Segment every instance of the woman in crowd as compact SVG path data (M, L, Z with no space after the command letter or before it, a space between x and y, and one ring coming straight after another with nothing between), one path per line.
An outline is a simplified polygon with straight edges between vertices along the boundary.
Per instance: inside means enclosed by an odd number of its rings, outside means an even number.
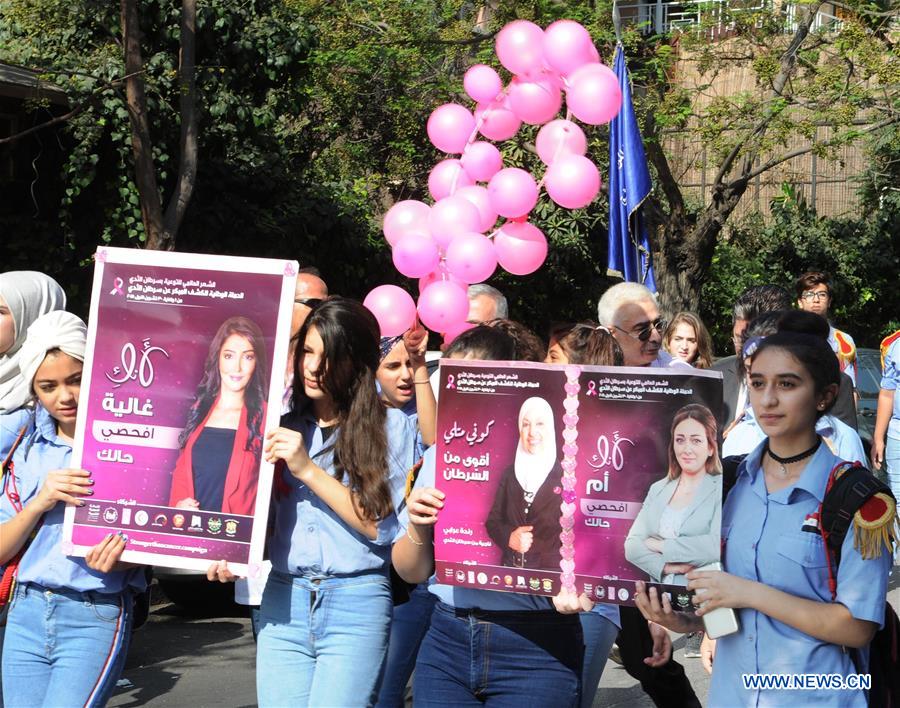
M819 417L816 423L816 430L834 454L841 459L863 463L865 459L865 453L859 434L848 425L829 413ZM740 417L729 426L728 435L723 441L722 456L725 457L748 454L765 439L765 434L756 419L751 405L748 404ZM749 371L751 357L765 338L775 333L779 322L788 311L775 311L762 314L750 323L744 333L744 343L742 347L742 356L738 364L739 375L745 379L749 391Z
M253 515L262 446L262 432L266 413L267 355L263 335L257 324L246 317L232 317L223 322L211 341L196 399L189 411L187 423L179 439L181 450L173 473L169 504L179 508L218 511L231 514Z
M553 411L548 402L541 397L530 397L522 403L518 417L518 441L513 465L503 473L492 507L486 521L486 528L493 542L502 550L500 565L524 568L557 569L560 559L559 523L560 515L559 495L553 491L561 482L562 471L556 453L557 445Z
M651 580L668 584L686 585L685 574L691 570L719 560L721 515L722 469L717 449L717 424L711 411L705 405L689 404L678 410L672 421L668 451L669 468L666 477L652 484L625 541L626 559L649 575Z
M827 341L828 324L812 313L792 312L781 318L777 333L765 339L751 357L750 402L767 437L743 462L723 508L724 572L689 572L688 588L697 592L694 603L704 602L695 614L673 612L668 597L660 598L654 588L638 590L637 604L647 617L681 633L701 628L701 616L719 607L735 608L739 616L740 630L716 641L709 705L804 705L865 706L867 701L863 690L798 691L784 688L745 689L742 674L827 674L843 676L866 671L867 654L858 651L856 658L846 650L866 647L883 620L891 553L884 543L872 544L865 558L855 540L868 532L853 524L843 541L834 597L829 586L828 557L815 520L833 468L840 461L816 434L816 421L832 406L839 387L839 365Z
M663 337L663 347L675 358L702 369L710 368L714 360L711 338L703 322L694 314L690 312L679 312L670 322Z
M43 273L31 271L12 271L0 274L0 460L5 459L11 446L21 430L31 421L33 410L31 406L32 396L30 383L24 380L19 371L19 352L24 342L28 328L38 317L49 312L64 309L66 304L65 294L56 281Z
M607 328L594 322L558 324L551 329L549 340L550 342L545 363L594 365L603 366L621 366L624 362L623 352Z
M68 557L62 550L62 529L65 504L84 505L83 497L93 494L90 471L69 468L79 397L86 328L80 318L65 312L51 312L33 322L17 355L21 372L37 400L35 429L17 445L0 500L0 564L17 565L17 581L11 601L2 660L4 703L8 706L104 705L111 695L125 661L132 623L132 591L140 591L145 583L142 568L127 568L118 562L128 540L123 534L110 534L83 558Z
M378 325L371 313L359 303L335 296L315 307L300 330L294 363L293 406L278 429L267 432L264 450L268 461L275 463L273 532L268 547L273 567L261 601L257 661L257 691L260 706L309 705L367 706L375 702L386 654L392 606L388 566L391 543L398 529L395 511L402 503L407 471L413 465L417 436L413 424L401 411L383 406L376 391L379 345ZM207 576L224 582L234 579L224 562L211 566Z
M421 457L427 447L434 444L436 421L436 401L429 381L425 355L427 344L427 330L418 328L396 337L382 338L380 346L380 364L376 374L382 402L386 407L399 409L419 426L417 458ZM393 611L386 664L377 704L379 708L402 708L407 684L413 671L419 647L429 625L435 599L423 583L410 588L394 575L392 582L395 586Z
M433 577L428 587L438 598L430 626L419 652L414 682L415 706L474 705L478 703L530 706L545 705L578 706L583 643L581 628L576 617L554 611L554 604L569 613L590 607L586 598L560 595L553 602L541 596L494 592L435 583ZM426 582L434 570L433 527L444 504L444 494L435 488L435 447L428 449L414 488L401 515L401 527L391 555L397 572L408 582ZM481 324L459 335L444 354L449 359L509 360L517 346L505 332Z

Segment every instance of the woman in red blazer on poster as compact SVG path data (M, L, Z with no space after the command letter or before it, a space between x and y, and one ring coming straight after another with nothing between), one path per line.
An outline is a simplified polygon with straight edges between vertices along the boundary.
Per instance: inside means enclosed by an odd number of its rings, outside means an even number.
M266 407L267 357L263 335L257 324L245 317L233 317L223 322L212 340L195 401L189 412L187 424L179 439L181 450L173 475L169 504L174 507L252 516L254 510Z

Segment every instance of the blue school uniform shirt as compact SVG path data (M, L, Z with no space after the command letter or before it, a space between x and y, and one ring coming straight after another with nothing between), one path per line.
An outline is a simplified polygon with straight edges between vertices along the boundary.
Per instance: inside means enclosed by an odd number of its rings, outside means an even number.
M807 517L818 512L830 472L840 460L824 445L820 446L794 486L768 494L761 465L762 444L748 456L723 507L724 567L728 573L754 580L805 599L830 603L826 550L820 534L807 521ZM739 608L739 632L719 638L709 696L710 706L794 706L799 705L866 706L864 691L744 689L741 674L857 674L851 655L841 647L813 637L757 611ZM854 546L854 531L847 530L837 576L837 602L843 604L854 618L882 624L891 556L886 550L878 559L863 560Z
M389 573L390 545L397 532L397 517L395 511L377 523L377 539L370 540L343 521L338 514L305 485L291 475L286 466L281 466L281 487L290 491L277 494L274 504L274 530L269 542L269 556L275 570L292 575L316 577L346 576L367 572ZM407 475L416 458L416 432L414 424L399 410L389 408L386 412L386 430L388 445L388 484L394 509L402 505ZM293 411L282 417L281 425L301 432L308 452L313 462L329 474L333 474L333 455L330 449L338 433L337 429L326 439L311 410ZM346 475L342 483L350 484Z
M880 387L885 390L894 391L892 415L889 422L887 437L900 440L900 395L896 392L900 384L900 339L897 339L888 349L885 355L883 372Z
M107 594L116 594L130 588L136 591L142 591L147 583L141 568L104 573L90 569L83 558L67 557L61 547L65 504L59 502L43 516L37 532L20 562L17 577L18 583L34 583L53 589L68 589L82 592L91 591ZM71 468L71 445L57 436L55 421L43 407L37 406L34 431L20 443L13 456L14 472L13 477L23 506L36 496L51 470ZM16 510L7 494L0 495L0 523L5 523L15 516Z
M470 609L476 608L491 611L516 611L553 610L552 600L544 596L485 590L462 587L439 583L433 574L428 582L430 592L447 605L459 608ZM422 466L413 488L440 487L435 484L436 456L436 446L432 446L425 453ZM620 627L619 611L617 605L597 604L592 611L605 617ZM399 517L400 528L396 540L405 535L409 522L408 511L404 505Z
M25 437L34 431L34 409L23 407L0 415L0 462L6 459L9 452L23 427L25 428Z

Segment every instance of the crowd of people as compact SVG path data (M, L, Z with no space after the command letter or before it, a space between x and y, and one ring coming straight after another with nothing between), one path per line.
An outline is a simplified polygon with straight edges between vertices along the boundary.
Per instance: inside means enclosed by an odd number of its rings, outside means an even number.
M623 664L657 706L700 706L682 665L673 659L669 630L687 633L700 645L703 615L723 606L738 611L739 631L694 649L712 673L709 705L865 705L864 690L745 689L743 673L866 674L866 647L884 621L888 577L892 566L891 518L877 529L887 542L860 544L867 531L856 524L844 540L839 567L831 568L819 533L806 533L831 482L829 475L844 460L884 468L895 499L900 491L900 332L884 340L882 381L870 461L856 432L855 347L852 337L828 323L832 286L826 273L808 272L796 280L796 296L776 284L752 287L740 295L732 309L734 356L715 359L709 333L696 313L679 312L666 323L655 296L641 284L623 283L610 287L599 300L596 320L556 325L545 340L511 317L503 294L487 284L469 286L470 321L474 326L442 346L442 358L613 366L714 369L723 375L724 410L716 416L703 406L685 406L662 436L670 437L668 474L655 485L626 542L626 552L655 579L685 578L699 606L695 613L673 611L669 598L641 585L635 607L601 603L563 590L553 598L452 586L434 579L433 529L446 500L436 473L436 385L426 363L427 331L417 327L398 337L381 338L375 316L354 300L330 294L318 271L309 267L298 274L280 427L263 431L265 370L258 327L245 317L225 321L211 344L205 372L182 435L169 503L180 508L253 508L243 487L227 498L209 463L218 448L246 451L224 462L227 474L239 479L253 453L276 465L266 569L261 578L237 578L224 561L210 565L209 580L235 583L236 600L251 606L260 706L402 706L411 677L414 705L591 705L614 643ZM121 562L128 535L111 533L82 559L65 555L60 541L64 508L92 496L91 471L70 468L86 342L86 324L67 311L64 289L43 273L15 272L0 274L0 456L4 461L0 514L0 563L16 583L0 585L6 624L2 648L2 696L5 706L106 704L127 657L135 594L145 590L144 568ZM557 450L538 432L522 433L503 504L541 505L540 485L560 472ZM699 571L665 556L660 542L672 528L721 526L723 571ZM542 561L532 523L492 511L489 531L512 565ZM554 425L543 399L528 399L519 410L519 431ZM723 461L735 462L734 480L723 490ZM710 536L707 561L719 559L717 541Z

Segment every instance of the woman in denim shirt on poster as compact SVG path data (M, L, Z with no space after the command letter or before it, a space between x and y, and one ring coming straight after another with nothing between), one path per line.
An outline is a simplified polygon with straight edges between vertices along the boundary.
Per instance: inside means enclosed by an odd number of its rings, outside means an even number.
M855 526L846 533L836 577L836 598L831 598L827 552L818 528L818 513L836 457L816 433L816 420L830 408L838 391L840 369L827 341L827 322L808 312L785 313L775 334L765 339L751 359L749 397L767 439L745 459L723 507L723 562L727 572L690 572L688 588L699 592L694 603L707 602L694 615L673 612L668 598L659 598L654 588L638 593L637 603L646 616L680 633L701 628L700 616L718 607L736 608L739 616L740 630L716 641L709 706L787 706L802 705L865 706L868 700L863 690L806 690L745 688L742 677L747 674L825 674L845 676L867 672L868 644L883 621L887 582L891 561L890 549L881 543L874 557L866 560L856 548L855 537L862 530ZM849 649L856 649L859 667Z
M392 603L388 567L391 544L397 529L396 510L402 502L407 472L414 462L416 427L400 410L386 409L377 398L375 379L379 356L379 332L375 317L359 303L334 296L314 308L299 333L295 358L292 411L282 418L282 427L267 433L264 451L267 460L275 463L273 531L267 546L273 567L262 598L257 655L257 690L259 706L366 706L375 703L387 649ZM224 562L211 567L207 576L224 581L234 579Z
M65 504L85 505L81 497L92 495L90 472L69 468L77 410L86 333L85 324L73 314L54 311L33 322L18 358L24 378L31 383L38 401L35 430L15 449L12 472L5 478L0 504L0 562L7 564L35 533L19 563L17 581L11 603L2 660L4 703L8 706L103 706L109 698L125 663L132 622L132 591L141 591L145 583L142 569L118 563L128 537L112 533L83 558L66 557L61 547Z

